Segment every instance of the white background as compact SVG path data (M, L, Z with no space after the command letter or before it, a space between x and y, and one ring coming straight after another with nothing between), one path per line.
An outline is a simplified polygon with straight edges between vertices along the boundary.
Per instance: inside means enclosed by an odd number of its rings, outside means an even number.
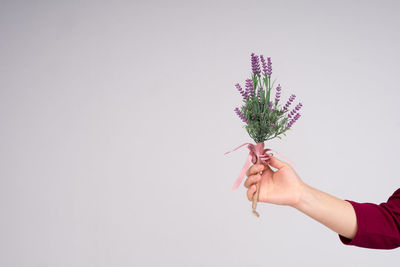
M371 250L343 245L335 233L292 208L261 203L258 207L261 217L254 217L243 186L235 191L229 191L247 156L246 147L224 157L224 152L251 140L233 110L242 101L233 84L250 77L250 52L272 57L273 75L282 86L283 102L294 92L303 104L302 116L285 138L270 141L267 146L277 150L296 164L296 170L306 183L340 198L363 202L383 203L399 187L398 166L400 123L398 107L399 89L398 85L400 34L399 3L393 1L107 1L0 1L0 266L335 266L379 266L382 262L394 266L399 259L398 250Z

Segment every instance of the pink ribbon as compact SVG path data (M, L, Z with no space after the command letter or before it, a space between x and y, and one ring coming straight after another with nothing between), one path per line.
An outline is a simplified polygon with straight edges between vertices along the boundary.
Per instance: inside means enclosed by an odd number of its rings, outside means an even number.
M273 151L277 153L278 155L282 156L274 150L270 149L264 149L264 143L260 142L255 145L250 143L245 143L234 149L223 154L225 155L229 153L233 152L242 147L248 144L249 154L241 171L232 188L232 190L234 190L238 188L242 181L251 163L255 164L259 161L266 166L268 165L270 158L274 155L271 153L266 153L269 151Z

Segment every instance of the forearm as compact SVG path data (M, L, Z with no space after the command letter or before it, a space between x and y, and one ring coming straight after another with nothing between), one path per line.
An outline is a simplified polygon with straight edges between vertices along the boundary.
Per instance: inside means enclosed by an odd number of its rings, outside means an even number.
M323 224L335 232L350 239L354 237L357 231L357 221L355 212L351 204L348 202L335 197L314 188L308 185L304 184L299 201L293 206L300 211L312 218Z

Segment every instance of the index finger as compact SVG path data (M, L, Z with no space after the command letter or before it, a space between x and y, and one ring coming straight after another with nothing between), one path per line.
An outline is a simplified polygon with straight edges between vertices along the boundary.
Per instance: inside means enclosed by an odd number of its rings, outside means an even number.
M253 175L258 173L259 172L264 170L264 165L262 164L256 164L252 166L247 170L246 175L247 176Z

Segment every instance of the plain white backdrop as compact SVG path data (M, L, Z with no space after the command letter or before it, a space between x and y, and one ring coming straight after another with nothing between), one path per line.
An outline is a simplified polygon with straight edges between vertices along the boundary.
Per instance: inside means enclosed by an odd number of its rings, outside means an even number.
M392 1L6 1L2 0L0 7L0 266L295 266L377 266L383 263L393 266L399 261L398 250L371 250L343 245L336 234L292 208L259 203L261 218L254 217L243 186L235 191L229 191L247 156L246 148L224 157L224 152L251 140L233 110L242 101L233 84L243 83L250 73L250 56L252 52L272 57L273 75L282 86L282 97L284 101L294 92L303 104L302 116L285 138L271 141L267 145L283 154L296 164L296 170L306 183L341 198L362 202L382 203L399 187L398 164L400 124L398 104L400 94L398 86L400 34L399 2Z

